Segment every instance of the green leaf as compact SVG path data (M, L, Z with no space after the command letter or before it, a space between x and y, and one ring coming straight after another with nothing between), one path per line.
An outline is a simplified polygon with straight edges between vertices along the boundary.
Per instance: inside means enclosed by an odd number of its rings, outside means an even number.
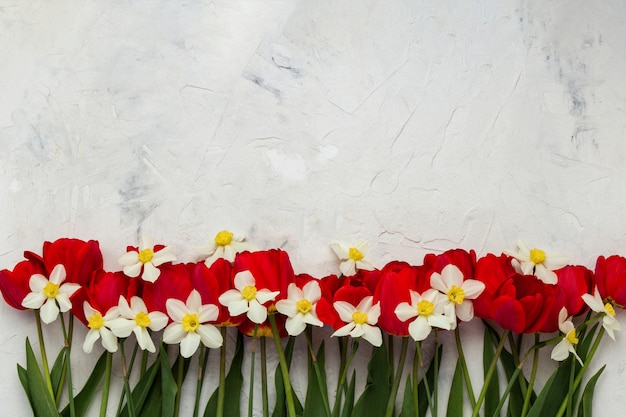
M492 416L500 400L498 372L494 372L489 382L485 393L484 406L484 412L485 416ZM490 332L488 328L485 328L484 335L483 358L483 366L484 376L486 376L491 363L494 359L494 348L492 343L499 343L492 333Z
M366 386L362 394L354 407L352 417L379 417L384 415L386 410L388 399L391 393L391 385L389 381L390 370L387 355L387 350L384 343L379 347L373 347L371 359L368 365L368 374Z
M354 406L355 396L355 376L356 374L353 370L352 376L348 385L347 390L345 397L345 401L343 405L341 416L344 417L349 417L352 415Z
M460 360L457 360L457 363L451 385L447 408L447 417L458 417L463 415L463 406L464 388L463 371Z
M598 372L591 377L586 386L583 392L578 411L578 417L592 417L592 401L596 384L598 379L606 367L605 364Z
M53 391L56 395L62 387L59 386L61 382L65 368L65 354L66 348L62 348L56 358L50 373Z
M59 417L60 415L57 410L55 401L52 397L50 392L38 365L28 338L26 338L26 379L30 394L29 396L32 400L33 411L36 417Z
M570 357L561 363L557 369L552 374L544 386L526 417L540 417L556 415L558 410L568 393L572 358L570 354Z
M241 388L243 384L242 366L244 349L243 348L243 334L238 331L235 353L228 372L225 378L225 397L227 400L224 405L224 416L241 416L240 405ZM217 411L218 390L216 389L209 399L204 413L204 417L212 417L216 415Z
M27 370L18 364L17 367L18 376L20 380L21 384L30 404L31 410L34 410L34 407L29 388L28 384L27 375Z
M400 417L415 417L415 406L413 400L412 390L411 375L408 375L406 381L403 399L402 409L401 410Z
M278 366L275 373L276 403L271 417L283 417L287 415L286 402L286 397L283 378L281 369ZM292 358L295 341L295 337L289 337L288 342L284 349L285 356L288 367L290 366ZM297 415L300 416L303 414L303 407L294 391L293 395L295 410Z
M146 371L137 383L132 392L133 403L137 411L141 410L154 385L158 385L158 389L160 390L160 384L155 384L155 380L160 371L160 364L156 360ZM128 417L128 407L126 403L119 417ZM159 349L163 350L163 343Z
M324 342L322 341L316 356L318 366L321 378L319 378L313 366L309 370L308 383L303 415L306 417L326 417L326 411L323 405L323 396L327 396L327 392L325 366L325 357Z
M177 383L174 377L172 368L170 368L168 357L163 349L160 349L159 354L161 388L161 401L162 406L161 415L163 417L169 417L174 415L175 409L175 400L177 392ZM185 360L179 355L173 366L173 369L178 369L180 362Z
M107 352L105 350L96 363L92 371L80 392L74 397L74 402L76 417L81 417L85 416L92 402L93 397L104 374L106 366L106 356ZM70 417L70 409L68 404L61 413L63 417Z

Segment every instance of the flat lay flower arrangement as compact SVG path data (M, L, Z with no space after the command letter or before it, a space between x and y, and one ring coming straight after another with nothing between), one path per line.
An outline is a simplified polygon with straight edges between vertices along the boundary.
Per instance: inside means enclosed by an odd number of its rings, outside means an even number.
M579 265L570 265L566 257L517 242L517 250L477 257L474 252L457 249L425 256L421 266L395 260L378 269L366 258L367 242L359 241L349 245L334 241L330 246L339 259L339 274L320 277L294 273L287 252L278 249L260 250L229 231L220 231L207 246L196 248L202 259L191 263L177 263L174 250L143 238L138 247L129 247L119 255L120 271L105 271L99 242L65 238L44 243L42 253L24 252L25 259L11 269L0 270L0 290L9 306L33 313L38 337L35 347L26 338L25 363L16 365L19 379L35 416L82 417L95 407L101 416L179 416L184 379L195 378L194 416L252 416L260 397L263 416L381 417L433 415L444 407L447 416L460 416L471 408L473 416L591 416L594 389L604 367L592 375L585 375L605 333L613 340L620 327L615 311L626 306L626 259L620 256L599 257L594 271ZM464 322L483 321L483 374L479 385L471 380L463 347ZM100 342L103 350L81 387L72 382L72 360L77 342L86 355ZM450 384L438 381L443 352L439 338L444 331L453 333L457 354L444 360L457 364ZM308 375L306 389L300 396L292 387L290 375L296 354L306 357ZM327 378L326 356L331 343L337 343L338 378ZM548 356L556 362L549 378L540 384L536 378L540 359ZM364 342L373 345L367 370L352 361ZM279 363L268 384L267 348L276 350ZM47 345L46 332L63 333L64 346L53 348ZM218 386L208 399L201 395L204 382L212 377ZM219 350L219 369L207 369L209 350ZM261 393L255 393L255 360L261 360ZM334 329L330 338L315 336L323 325ZM83 340L75 340L75 325L88 328ZM118 399L110 396L112 384L124 384ZM365 386L356 387L356 373L367 374ZM228 332L236 332L236 344L227 348ZM446 389L447 406L439 407L439 393ZM306 341L307 349L294 349L296 337ZM190 361L197 361L197 374L190 375ZM243 372L250 372L250 386L244 387ZM121 380L111 378L114 367L121 370ZM242 408L240 397L247 390L248 404ZM250 360L249 370L243 367L244 355ZM274 401L270 404L268 392L271 388ZM423 354L426 347L433 358Z

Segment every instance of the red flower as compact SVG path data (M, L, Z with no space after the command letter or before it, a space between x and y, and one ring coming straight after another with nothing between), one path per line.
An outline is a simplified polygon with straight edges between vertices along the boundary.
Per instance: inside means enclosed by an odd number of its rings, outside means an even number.
M401 303L410 301L410 290L422 293L430 288L430 280L426 278L427 269L426 266L412 266L407 263L398 261L394 261L389 263L381 270L380 277L374 296L374 304L380 301L381 313L378 322L379 326L387 333L399 336L409 336L408 328L410 321L403 322L399 320L395 312L396 307Z
M13 271L5 270L0 271L0 290L6 302L13 308L23 310L22 302L26 295L31 292L29 286L30 277L34 274L45 274L43 264L36 259L30 260L25 260L17 264ZM25 253L27 256L29 253Z
M558 281L556 285L555 299L552 310L542 328L541 332L554 332L559 330L558 321L558 316L561 309L565 307L569 316L576 316L585 313L589 308L582 298L583 294L591 294L593 290L592 286L593 276L592 271L583 266L577 266L569 265L555 271Z
M207 267L204 261L196 263L192 270L191 281L194 288L200 293L203 304L212 304L217 306L219 310L219 314L214 324L217 326L237 326L245 319L245 315L241 315L233 317L229 313L227 308L219 303L218 297L228 290L232 289L233 275L233 268L231 263L225 259L217 258L210 267Z
M50 273L55 266L59 264L64 265L66 272L66 282L77 283L84 286L91 278L93 273L103 268L103 261L98 241L92 240L86 242L78 239L62 238L52 242L44 242L42 259L46 269Z
M474 278L485 283L485 289L477 299L473 301L475 317L486 319L491 319L491 305L501 285L508 279L517 274L511 264L511 257L505 255L497 256L492 254L488 254L484 257L477 260L475 269Z
M168 264L160 265L160 274L159 279L154 282L143 281L141 296L146 306L149 311L159 311L167 314L166 301L171 298L177 299L185 302L193 288L191 280L192 271L196 264Z
M95 272L89 283L77 291L72 298L72 313L87 326L87 319L84 315L83 302L88 301L92 308L100 312L104 315L110 308L118 306L120 296L124 296L128 300L133 296L137 295L139 289L138 281L129 279L122 271L114 272L106 272L102 270Z
M462 249L452 249L438 255L430 254L425 255L424 260L424 266L429 269L431 273L441 273L444 267L449 264L457 266L462 273L465 279L472 279L474 276L474 272L476 261L476 253L472 250L468 252Z
M595 278L599 293L603 300L607 300L612 301L616 305L622 308L626 307L626 258L616 255L606 258L602 256L598 257L595 272Z

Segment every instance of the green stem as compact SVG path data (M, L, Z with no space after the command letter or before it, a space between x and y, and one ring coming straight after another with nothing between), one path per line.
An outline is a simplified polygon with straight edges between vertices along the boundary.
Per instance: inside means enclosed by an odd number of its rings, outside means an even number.
M435 382L438 381L439 365L440 361L439 360L439 332L438 328L434 328L434 378L435 384L433 388L433 417L437 417L438 407L438 384Z
M38 309L33 310L35 314L37 329L43 368L43 372L46 384L52 399L54 400L55 396L53 390L49 368L48 360L43 335L40 313Z
M414 354L413 363L413 382L412 389L414 408L416 413L415 417L419 417L419 392L418 388L419 380L419 357L418 353L417 348Z
M507 337L510 332L509 330L505 330L502 336L495 352L492 360L487 372L485 376L484 383L478 398L476 405L473 410L472 417L477 417L487 392L487 388L494 373L496 369L496 366L505 343Z
M129 379L131 374L134 366L134 362L139 348L139 346L137 342L134 346L133 352L127 368L128 370L128 377ZM126 390L123 390L120 396L117 409L115 416L119 416L121 412L126 394ZM161 344L161 348L166 347L169 345L165 345Z
M567 417L572 417L573 413L573 399L574 391L573 387L574 381L574 377L576 365L576 361L574 358L570 358L571 362L570 363L570 370L568 390L567 401L568 399L566 413Z
M473 388L471 382L470 375L468 370L463 348L461 342L460 333L458 325L455 329L455 337L457 349L458 354L462 369L466 387L472 408L474 408L476 404L476 400L474 394Z
M309 360L312 364L314 370L316 374L317 379L321 395L325 413L327 417L331 417L331 413L329 403L327 390L322 390L323 386L322 381L324 381L319 364L312 343L312 327L308 325L305 332L306 336L309 350Z
M118 343L120 351L122 368L124 383L124 390L126 398L126 401L128 412L129 417L135 417L136 413L131 392L129 381L129 376L128 369L126 363L126 358L124 350L124 340L119 340Z
M198 417L199 412L200 400L201 393L203 384L207 361L208 361L209 351L207 347L203 344L200 345L199 365L197 381L196 386L195 401L194 406L193 417Z
M253 335L251 350L251 362L249 390L248 413L248 417L253 417L253 400L254 388L253 390L254 382L255 363L256 347L257 334L258 328L258 324L256 324Z
M71 370L71 340L73 332L73 315L70 315L69 322L69 331L66 330L65 322L62 314L61 317L61 324L64 337L64 348L65 374L67 378L67 385L69 401L70 416L75 417L76 415L74 399L72 379ZM58 386L62 386L65 381L61 380Z
M395 375L393 381L392 389L389 397L386 410L385 417L392 417L395 405L395 401L400 383L403 371L408 345L408 337L403 337L401 346L400 359L399 357L398 367Z
M347 359L344 366L341 370L340 376L338 380L337 385L335 401L333 409L333 417L338 417L340 410L342 393L342 389L345 382L346 377L348 369L352 361L359 346L359 339L352 339L352 351L350 355Z
M534 383L537 371L538 366L539 354L539 350L535 348L533 358L533 365L529 381L526 389L523 407L522 410L521 417L525 417L530 407L530 403L534 387ZM535 333L535 344L539 344L539 333Z
M262 384L262 397L263 413L263 417L269 417L268 387L267 379L266 344L266 337L261 337L260 341L261 343L261 370L262 376L261 380Z
M107 351L106 354L105 377L103 390L101 400L100 412L99 417L106 417L110 387L112 368L112 353Z
M280 341L280 337L277 326L275 316L274 314L269 314L268 318L272 329L272 332L278 353L281 370L283 378L284 386L286 397L289 417L296 417L295 406L292 388L289 376L289 370L282 346Z
M432 414L434 417L435 413L433 410L434 407L429 382L426 373L424 371L422 380L423 380L426 392L427 401ZM421 347L421 341L416 342L416 346L418 357L419 366L423 369L424 367L423 357ZM435 382L436 384L436 379Z
M149 353L147 350L143 350L145 351L142 351L142 358L140 368L140 379L144 375L147 369L147 365L148 361ZM131 362L134 361L134 356L136 352L139 345L137 343L135 346L135 350L133 353L133 357L131 361ZM131 363L131 367L132 369L132 365Z
M393 335L389 334L388 337L388 360L390 372L390 380L394 380L394 340Z
M226 351L227 333L227 329L224 325L220 329L223 341L222 345L220 348L219 380L218 391L217 404L216 417L223 417L224 408L225 392L225 373Z
M184 376L184 359L179 352L178 360L177 377L176 381L177 389L175 400L174 417L178 417L180 410L180 405L182 394L182 387Z

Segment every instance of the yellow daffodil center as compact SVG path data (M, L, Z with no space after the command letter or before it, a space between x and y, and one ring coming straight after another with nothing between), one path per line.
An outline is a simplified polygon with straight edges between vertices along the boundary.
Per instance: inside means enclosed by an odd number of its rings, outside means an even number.
M454 285L453 285L447 293L447 295L451 302L452 302L456 304L462 304L465 296L465 291L461 288Z
M250 301L256 298L256 296L257 290L255 286L246 286L241 292L242 297L248 301Z
M579 340L576 336L575 329L573 329L569 331L565 338L570 343L574 345L578 344Z
M59 289L59 285L56 284L51 282L48 282L43 289L43 293L46 297L54 299L58 295Z
M361 325L367 323L368 318L366 314L362 312L357 311L352 314L352 318L355 324L357 324Z
M196 314L186 313L181 322L183 327L183 330L187 332L193 332L198 328L200 323L199 324L198 318Z
M604 306L607 313L608 314L615 317L616 313L613 306L609 303L606 303L605 306Z
M361 251L360 251L356 248L353 247L349 248L349 258L355 262L360 260L364 258L364 256Z
M310 312L312 308L312 303L307 299L302 298L304 299L300 299L296 304L296 307L299 313L306 314Z
M95 313L91 315L88 319L88 327L92 329L97 330L104 326L104 320L102 316L99 312L95 312Z
M423 300L418 303L417 307L417 311L419 316L427 316L431 315L434 311L435 308L434 304L429 301L425 300Z
M536 265L544 262L546 258L546 254L543 250L535 248L530 250L530 261Z
M230 245L231 242L234 234L228 231L224 230L216 234L215 239L214 238L216 244L220 246L226 246Z
M141 250L138 255L138 260L143 264L147 263L151 261L154 255L154 251L150 248L146 248L146 249Z
M149 326L151 322L151 320L148 314L144 312L139 312L135 317L135 321L137 325L144 328Z

